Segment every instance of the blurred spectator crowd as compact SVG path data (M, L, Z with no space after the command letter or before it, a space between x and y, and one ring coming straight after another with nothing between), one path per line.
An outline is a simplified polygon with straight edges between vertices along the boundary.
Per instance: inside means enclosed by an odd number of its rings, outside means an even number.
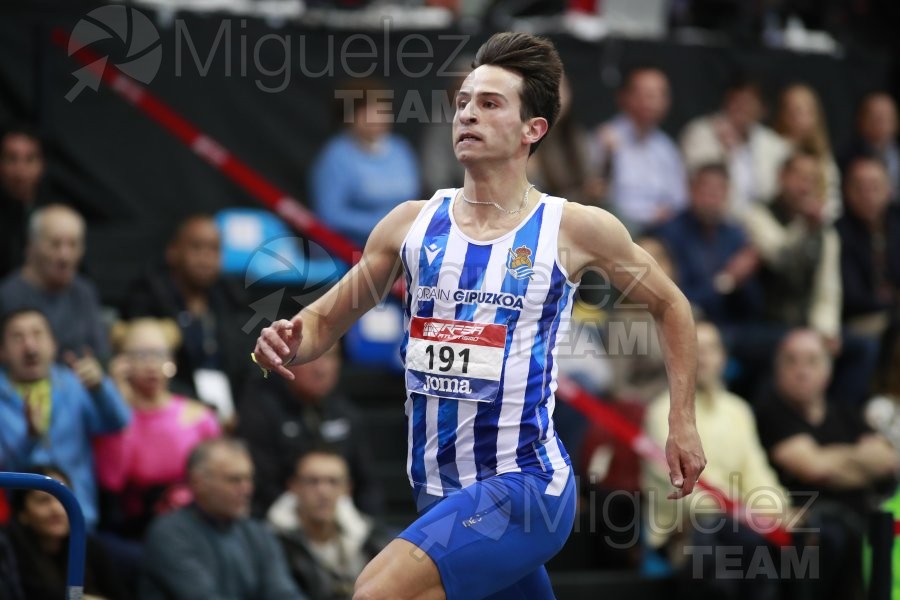
M856 137L846 148L833 148L817 92L801 82L782 89L769 119L759 81L735 77L714 113L695 116L674 139L661 129L671 101L667 74L651 65L631 69L617 93L619 112L593 130L583 130L571 115L571 91L564 81L561 118L529 165L529 175L542 191L607 209L622 219L646 255L674 278L697 311L699 351L697 419L709 460L705 480L747 505L764 489L777 510L806 525L791 543L818 549L819 578L722 577L722 557L692 555L692 548L740 547L747 562L762 548L776 558L784 550L745 522L718 528L702 527L696 501L667 501L668 476L613 436L558 403L559 429L581 478L583 520L602 507L604 519L582 527L563 555L568 568L645 568L654 561L677 579L727 598L853 598L861 592L866 515L895 493L900 454L900 155L896 101L881 91L864 96L855 115ZM241 288L221 273L221 232L213 216L197 214L178 222L152 268L137 273L121 307L104 307L83 263L87 224L76 210L47 196L42 141L28 127L14 126L0 136L0 469L48 474L72 487L90 525L86 594L104 598L349 598L361 567L392 538L381 519L385 494L370 461L378 432L361 420L342 390L342 352L338 346L297 371L297 380L263 379L249 360L254 332ZM427 135L419 152L397 135L363 93L347 123L312 162L309 195L322 222L361 246L372 226L397 203L435 189L461 186L460 172L447 168L450 135L439 151ZM619 299L598 272L584 279L570 330L592 347L563 350L562 369L663 445L667 434L664 360L647 314ZM43 492L18 491L7 497L7 526L0 540L0 599L62 598L69 524L58 502ZM638 533L634 543L612 545L610 520L625 519ZM622 331L638 344L616 354ZM398 414L400 398L385 398ZM621 503L623 489L637 501Z

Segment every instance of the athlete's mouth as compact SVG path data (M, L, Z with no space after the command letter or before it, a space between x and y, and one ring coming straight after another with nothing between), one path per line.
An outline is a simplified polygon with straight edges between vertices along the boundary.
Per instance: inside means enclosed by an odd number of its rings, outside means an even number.
M469 132L464 132L459 135L457 139L457 143L468 141L482 141L481 137L473 133Z

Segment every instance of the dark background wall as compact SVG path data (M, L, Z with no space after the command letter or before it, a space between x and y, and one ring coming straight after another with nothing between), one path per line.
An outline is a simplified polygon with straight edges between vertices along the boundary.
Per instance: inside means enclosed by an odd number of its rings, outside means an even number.
M160 258L162 244L179 218L189 213L255 203L253 199L109 89L85 90L71 103L64 98L76 81L72 73L80 66L49 38L56 27L68 34L78 20L93 8L93 4L41 2L0 6L0 123L25 120L34 122L46 140L52 196L66 200L84 212L90 221L87 263L107 302L114 303L124 291L123 286L146 262ZM263 21L228 15L175 15L183 22L180 62L176 42L179 33L173 22L144 11L157 24L162 52L162 65L148 89L279 187L303 201L306 196L306 172L320 146L340 125L333 117L335 89L344 89L348 74L344 64L357 73L374 63L395 92L395 110L414 93L425 101L428 122L438 116L429 109L433 92L451 89L456 79L439 69L465 39L465 53L473 53L486 35L464 35L452 30L420 32L434 48L431 57L404 60L407 71L426 73L420 77L404 76L397 61L398 46L406 42L406 53L424 50L424 41L403 39L416 32L391 30L386 43L383 31L363 32L377 43L377 57L345 57L341 47L352 33L289 25L275 28ZM852 131L855 106L864 92L885 88L891 65L886 55L849 53L841 59L757 48L684 46L661 42L613 40L589 44L566 36L555 38L574 86L576 116L587 127L609 117L614 112L614 90L623 72L637 63L662 66L672 80L674 103L665 128L675 135L688 119L716 108L723 86L740 69L761 78L771 96L786 83L802 80L813 85L822 96L835 146L840 149ZM202 76L186 44L185 31L203 63L210 55L225 21L231 24L231 72L226 69L224 38L213 55L208 72ZM432 124L413 118L397 124L396 129L416 142ZM285 61L285 47L271 39L258 43L271 34L290 38L289 72L268 75L260 69L278 69ZM110 56L111 63L122 62L127 44L117 40L96 47ZM330 75L309 76L327 66L330 49L334 70ZM366 44L357 38L350 50L363 51ZM280 88L286 76L289 80L283 90L266 92L262 88ZM245 75L240 70L242 56L248 60Z

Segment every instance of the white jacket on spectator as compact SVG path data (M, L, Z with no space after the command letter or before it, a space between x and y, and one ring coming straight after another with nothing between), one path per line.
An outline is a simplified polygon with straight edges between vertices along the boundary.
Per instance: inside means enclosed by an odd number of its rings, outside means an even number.
M688 173L707 163L721 162L728 166L731 180L731 193L730 212L734 215L740 215L751 205L758 202L768 202L777 194L779 170L790 153L790 146L784 139L772 130L762 125L754 125L745 144L730 150L723 145L717 132L717 121L723 118L719 113L693 119L683 129L680 142Z
M839 337L841 328L842 290L840 259L840 238L832 225L824 225L822 232L822 243L821 256L813 278L807 322L809 326L827 337ZM774 216L767 205L757 205L750 206L743 217L743 224L753 245L759 253L763 262L775 270L797 250L810 231L803 219L798 218L783 226Z

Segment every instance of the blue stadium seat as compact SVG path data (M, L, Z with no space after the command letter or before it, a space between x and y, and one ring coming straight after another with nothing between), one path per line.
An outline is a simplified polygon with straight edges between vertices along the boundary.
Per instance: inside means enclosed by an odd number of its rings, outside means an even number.
M218 212L215 217L222 239L222 268L224 274L243 277L245 286L250 287L258 282L268 285L281 285L304 288L304 291L327 287L347 271L348 267L345 263L331 256L324 249L314 242L293 232L281 219L267 210L248 208L230 208Z

